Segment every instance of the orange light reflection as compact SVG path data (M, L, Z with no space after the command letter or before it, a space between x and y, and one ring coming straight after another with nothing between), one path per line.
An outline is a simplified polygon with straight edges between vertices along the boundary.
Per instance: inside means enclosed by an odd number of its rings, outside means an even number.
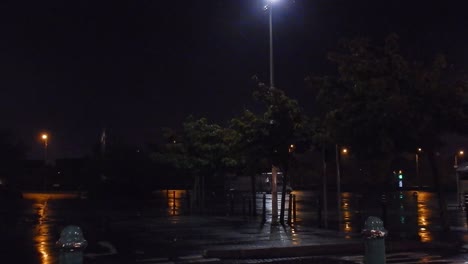
M37 250L40 254L41 258L41 264L52 264L51 255L51 246L48 241L50 234L50 225L47 221L48 215L48 201L49 197L45 194L36 194L35 198L39 206L38 211L38 217L39 215L38 223L36 227L36 233L34 239Z
M351 205L351 194L349 193L342 193L342 200L341 207L343 215L343 230L348 233L353 232L352 223L351 221L353 217L353 210L350 205Z
M186 197L186 191L184 190L168 190L166 191L167 201L168 211L169 215L181 215L182 211L183 199L187 198Z
M427 205L430 199L430 194L426 192L418 192L417 201L418 223L418 228L419 228L418 232L421 242L429 242L433 241L433 236L429 230L428 231L428 227L431 223L430 220L432 216L432 212L429 210Z

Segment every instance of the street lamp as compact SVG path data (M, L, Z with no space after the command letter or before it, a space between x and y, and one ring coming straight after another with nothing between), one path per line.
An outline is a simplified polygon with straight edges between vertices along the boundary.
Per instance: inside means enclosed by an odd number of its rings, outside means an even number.
M41 136L41 138L44 142L44 165L46 168L47 164L47 155L48 141L49 137L48 134L44 133ZM47 178L46 172L44 172L43 185L43 189L44 193L46 191L47 181L46 176Z
M265 5L265 9L269 11L269 49L270 69L270 88L274 88L274 74L273 45L273 22L272 24L273 18L273 5L278 2L280 1L278 0L267 0L267 4Z
M340 153L344 155L348 154L348 149L344 147L343 147L340 152L339 148L338 144L335 145L336 161L336 170L337 170L336 174L337 178L336 177L337 198L337 202L338 222L338 229L341 230L341 217L342 213L341 206L342 202L341 197L341 170L340 157Z
M457 194L457 200L458 206L462 207L461 206L461 201L460 186L460 182L458 168L458 159L459 155L460 157L464 155L464 151L462 150L460 150L455 154L454 159L454 166L456 178Z
M41 137L44 142L44 160L46 164L47 162L47 156L48 140L48 135L44 133Z
M420 174L419 171L419 153L423 152L421 148L418 148L415 154L416 171L416 177L418 184L420 188L422 187L421 180L419 174Z
M269 11L269 48L270 70L270 89L274 89L274 74L273 51L273 30L272 21L273 5L280 0L267 0L267 3L264 8ZM277 178L278 168L274 165L272 165L272 177L271 184L272 206L272 219L271 224L276 226L278 217L277 184Z

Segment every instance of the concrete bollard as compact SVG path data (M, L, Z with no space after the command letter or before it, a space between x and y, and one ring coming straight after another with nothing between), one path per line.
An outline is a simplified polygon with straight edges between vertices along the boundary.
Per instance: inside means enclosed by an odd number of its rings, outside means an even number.
M387 231L384 229L383 222L379 217L369 216L365 222L363 231L362 232L364 239L365 248L364 263L367 264L386 264L385 247L385 236L387 235Z
M83 252L87 246L88 242L84 239L81 227L71 225L66 227L62 231L59 240L55 243L60 250L59 260L59 264L83 264Z

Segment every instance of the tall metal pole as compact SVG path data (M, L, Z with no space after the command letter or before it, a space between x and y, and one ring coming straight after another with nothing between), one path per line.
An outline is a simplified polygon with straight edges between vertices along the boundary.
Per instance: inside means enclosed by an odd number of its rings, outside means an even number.
M270 88L274 88L274 72L273 49L273 29L272 20L273 6L271 3L269 6L270 10L269 15L269 36L270 54Z
M278 209L277 186L277 176L278 168L274 165L272 165L272 178L271 183L272 205L272 219L271 224L274 225L278 224L277 220L278 218ZM269 6L269 30L270 58L270 89L274 89L274 77L273 56L273 41L272 16L273 6L271 3Z
M416 178L419 186L421 189L422 185L421 180L419 174L419 157L418 153L415 154L416 170Z
M456 179L457 195L457 207L458 205L461 209L461 202L460 187L460 183L458 169L458 156L457 158L458 153L456 153L454 157L454 166Z
M44 144L44 160L46 164L47 162L47 150L48 146L47 139L45 139Z
M340 155L339 151L338 144L335 145L336 157L336 167L337 173L336 171L337 180L336 178L337 190L337 208L338 226L338 230L341 231L341 218L342 213L341 208L341 182L340 163Z
M43 133L42 138L44 141L44 168L46 168L47 164L47 157L48 139L48 135ZM47 186L47 170L44 171L43 182L43 191L46 192Z

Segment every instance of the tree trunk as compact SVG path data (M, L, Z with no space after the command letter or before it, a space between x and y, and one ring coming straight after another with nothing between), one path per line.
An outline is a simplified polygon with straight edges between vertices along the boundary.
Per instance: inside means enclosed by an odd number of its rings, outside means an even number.
M255 174L252 174L251 177L251 192L252 200L251 198L252 206L252 216L256 216L257 215L256 210L256 189Z
M272 172L271 189L272 209L272 216L271 225L277 225L278 223L278 209L277 190L277 177L278 167L272 165Z
M324 228L328 228L328 215L327 186L327 167L326 156L325 147L322 147L323 168L322 181L322 192L323 212L323 226Z
M287 189L288 179L287 174L287 170L285 169L283 170L282 187L281 199L280 218L280 222L283 226L284 225L285 209L285 200Z
M443 191L441 187L440 179L440 175L436 161L435 155L436 155L434 151L430 151L428 156L433 176L435 188L437 193L438 199L439 212L441 223L441 225L444 231L449 231L450 227L448 221L447 209L445 193Z
M191 207L193 211L199 211L199 202L200 198L199 197L199 176L195 176L194 179L193 192L193 196L190 202L191 202Z

